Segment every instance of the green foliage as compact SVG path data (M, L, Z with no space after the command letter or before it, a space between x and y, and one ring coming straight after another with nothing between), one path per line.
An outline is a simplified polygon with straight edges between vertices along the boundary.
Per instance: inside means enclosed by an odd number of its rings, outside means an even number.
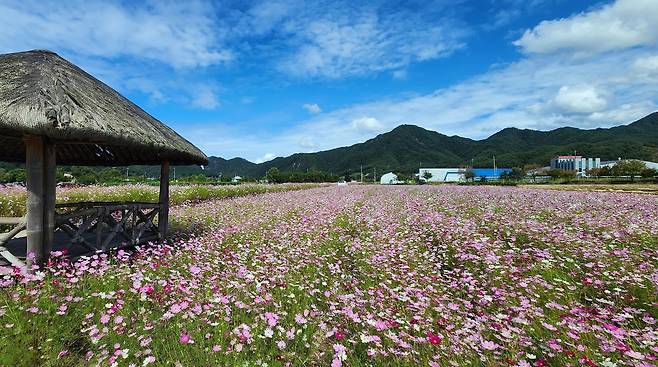
M555 179L572 179L576 177L576 172L574 171L558 169L552 169L548 171L547 170L547 175Z
M617 163L612 167L611 172L613 176L640 176L645 168L646 170L646 166L643 161L633 160L622 160Z
M294 183L313 182L317 183L324 182L335 182L339 181L341 177L336 175L330 174L317 170L310 170L307 172L281 172L277 167L272 167L266 172L265 177L266 180L271 183L282 183L289 182ZM346 177L347 180L350 177Z
M526 171L522 168L518 167L514 167L511 172L503 172L499 177L503 180L507 180L518 181L523 180L526 176Z

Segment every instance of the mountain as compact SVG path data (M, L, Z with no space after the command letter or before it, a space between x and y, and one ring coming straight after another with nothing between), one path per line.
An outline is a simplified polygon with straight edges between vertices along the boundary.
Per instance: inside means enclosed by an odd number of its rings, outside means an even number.
M228 161L215 157L210 158L209 172L221 172L228 175L261 176L270 168L275 167L283 171L302 171L314 168L341 175L360 171L361 165L367 174L375 169L380 173L388 171L416 172L419 166L430 167L471 165L482 167L492 166L492 156L496 157L497 165L510 167L531 164L548 165L551 157L560 154L570 154L575 151L580 155L611 160L619 157L658 161L658 111L628 125L587 130L568 127L547 131L511 128L504 129L483 140L474 140L457 136L448 136L413 125L401 125L390 131L359 144L313 153L299 153L286 157L279 157L267 162L256 164L237 158Z
M356 173L361 169L371 177L373 172L398 171L408 173L417 172L419 167L435 167L462 166L491 167L494 154L498 167L514 167L529 164L548 165L551 157L560 154L570 154L576 151L580 155L611 160L619 157L658 161L658 111L630 124L609 128L602 128L586 130L569 127L564 127L549 131L541 131L526 129L506 128L481 141L455 136L448 136L413 125L401 125L390 131L358 144L314 153L299 153L286 157L279 157L267 162L256 164L241 158L225 159L218 157L209 157L209 165L202 170L199 166L176 166L176 175L205 174L212 175L262 177L268 169L275 167L282 171L305 171L309 169L317 169L340 175ZM160 167L144 166L130 166L130 173L141 172L150 177L157 177Z

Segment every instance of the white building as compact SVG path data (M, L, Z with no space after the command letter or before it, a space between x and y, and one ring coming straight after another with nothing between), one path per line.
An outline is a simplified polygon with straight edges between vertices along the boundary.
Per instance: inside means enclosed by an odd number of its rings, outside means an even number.
M560 169L570 171L576 171L577 174L581 175L585 175L588 170L599 168L601 167L601 158L586 158L581 156L573 155L567 155L565 156L557 156L551 159L550 167L553 169Z
M397 175L395 175L392 171L381 176L380 183L383 184L395 184L399 183Z
M645 164L646 168L658 170L658 163L649 161L643 161L639 160ZM616 160L612 161L605 161L601 162L601 167L607 167L611 168L619 162L621 160Z
M465 170L460 168L420 168L418 175L419 179L426 182L459 182L465 180ZM428 171L432 175L428 179L424 177Z
M241 182L242 178L241 176L235 176L232 178L232 182L235 183L237 183Z

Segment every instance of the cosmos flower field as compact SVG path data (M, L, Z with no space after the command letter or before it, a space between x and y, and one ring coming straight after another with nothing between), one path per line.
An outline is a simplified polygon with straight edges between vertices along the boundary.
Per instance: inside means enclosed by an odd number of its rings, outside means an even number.
M4 276L0 281L0 365L27 365L78 366L82 365L289 366L656 366L658 355L658 195L556 191L501 187L421 186L334 186L297 191L281 192L177 206L171 213L180 232L169 243L108 256L98 255L71 264L56 256L46 268L33 275Z
M170 185L170 204L175 205L192 201L196 202L211 199L219 199L257 194L298 190L322 186L322 184L305 183L271 185L257 184L223 185ZM157 202L159 195L159 187L145 184L127 184L123 185L107 186L94 185L75 187L62 187L57 189L57 203L71 203L88 201L103 202L119 201L136 202ZM0 185L0 216L25 216L27 192L24 186Z

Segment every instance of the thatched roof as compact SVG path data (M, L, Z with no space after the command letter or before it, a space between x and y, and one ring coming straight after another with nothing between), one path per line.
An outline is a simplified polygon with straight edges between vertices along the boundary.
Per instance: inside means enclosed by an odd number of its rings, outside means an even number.
M25 151L22 138L26 135L38 135L46 137L56 145L57 163L67 165L103 165L158 164L163 160L169 160L171 164L207 164L207 157L201 151L174 131L147 113L114 90L71 63L51 51L31 51L0 55L0 161L25 161Z

